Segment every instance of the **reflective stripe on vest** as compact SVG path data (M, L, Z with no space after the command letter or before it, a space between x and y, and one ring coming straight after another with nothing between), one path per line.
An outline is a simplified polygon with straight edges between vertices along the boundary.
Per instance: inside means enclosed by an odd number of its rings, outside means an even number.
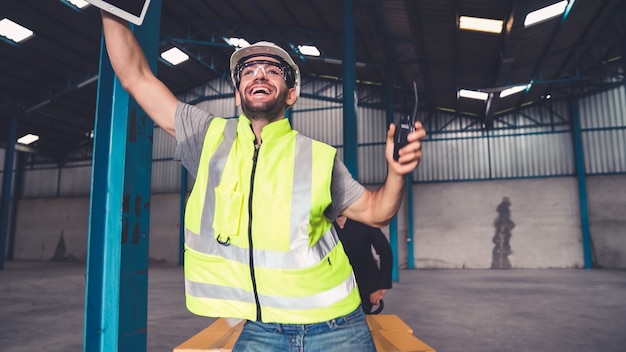
M259 298L265 306L283 309L316 309L326 307L336 302L340 298L344 298L346 292L354 290L355 281L348 277L341 285L333 288L310 296L302 297L277 297L264 295L260 295ZM254 298L248 291L217 285L189 281L186 286L187 293L193 296L200 297L218 299L225 297L229 297L229 300L245 302L255 304Z
M287 323L308 323L328 320L354 310L360 301L351 268L332 225L325 219L321 224L318 213L315 225L307 221L308 226L303 226L302 214L311 214L312 190L313 143L319 143L300 135L295 135L296 166L293 170L293 184L291 199L292 215L297 218L288 219L289 237L289 250L278 250L253 248L254 268L256 273L258 294L263 320ZM228 156L236 142L238 123L236 118L225 122L222 139L217 145L208 163L209 176L206 181L199 231L185 227L186 252L185 261L187 304L190 311L201 315L234 317L254 319L256 306L249 273L250 248L234 245L224 246L217 242L213 223L216 200L215 190L221 182ZM317 240L308 238L311 226L324 226L328 229L318 235ZM289 286L293 282L299 282L295 289ZM246 234L247 229L239 229L239 233ZM206 161L199 166L206 169ZM195 207L201 199L195 198Z
M332 226L328 230L313 247L308 247L308 243L298 242L307 239L306 233L301 232L308 230L297 227L296 221L290 221L290 251L286 252L273 251L271 252L254 249L255 262L255 266L262 267L289 269L306 268L318 263L323 258L334 248L339 240ZM213 227L208 224L203 224L198 235L185 228L185 242L188 247L198 252L205 254L226 257L244 264L249 264L249 249L215 244ZM217 187L223 171L223 166L236 137L236 128L237 120L231 119L226 122L223 141L218 147L210 162L208 185L207 189L211 190ZM312 161L311 141L304 138L296 138L296 147L305 152L296 154L308 157L298 161L310 165ZM206 204L215 204L215 192L206 192L202 218L204 220L213 219L213 212L214 206L206 206ZM311 175L306 168L296 168L294 178L298 182L311 184ZM292 197L291 207L295 208L298 204L310 204L310 192L298 197ZM311 187L302 186L307 190ZM309 199L302 198L308 195Z

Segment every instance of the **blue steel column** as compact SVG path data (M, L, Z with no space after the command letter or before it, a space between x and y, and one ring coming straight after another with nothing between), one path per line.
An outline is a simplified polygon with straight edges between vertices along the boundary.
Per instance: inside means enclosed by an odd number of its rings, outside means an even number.
M393 282L399 282L399 260L398 237L398 217L396 213L389 225L389 240L393 255L392 278ZM389 68L386 68L385 73L384 89L386 114L386 122L387 126L395 122L393 87L393 76ZM385 65L388 67L391 65Z
M578 184L581 222L584 260L586 269L592 269L591 241L588 218L587 196L586 185L586 178L583 143L580 120L580 113L577 99L572 99L570 103L571 107L574 149L574 153L576 172Z
M85 307L84 341L83 350L87 352L108 351L147 351L147 339L148 239L151 177L153 123L122 88L111 67L105 48L102 43L94 141L90 219L89 228ZM152 69L156 71L156 64L161 0L153 0L143 25L132 28L149 61Z
M4 264L9 225L9 213L12 188L12 183L13 169L15 150L15 145L17 138L17 116L13 115L11 119L11 123L7 138L7 146L5 152L5 158L3 174L2 191L2 195L0 203L0 270L4 270Z
M407 177L406 184L407 192L406 190L407 199L406 197L407 209L407 269L414 269L414 237L413 210L413 197L412 190L413 182L412 173L410 173L405 177Z
M352 0L343 0L343 33L344 35L343 48L343 140L344 152L343 157L345 165L355 179L358 179L357 123L355 94L356 90L356 61L354 47L355 36L354 23L354 9Z
M285 114L285 118L291 121L292 109L293 108L288 108L287 110L286 108Z
M8 240L6 252L7 252L6 260L10 261L14 260L14 256L17 216L18 201L22 196L22 183L24 171L24 157L22 153L15 153L15 167L13 187L13 200L9 203L11 203L10 217L8 235Z

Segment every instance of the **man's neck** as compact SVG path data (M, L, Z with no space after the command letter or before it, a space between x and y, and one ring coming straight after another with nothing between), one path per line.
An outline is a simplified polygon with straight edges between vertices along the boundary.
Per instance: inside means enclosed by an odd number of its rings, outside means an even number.
M280 116L272 120L270 120L263 118L250 119L253 132L256 138L256 143L259 144L261 143L261 133L263 129L264 128L271 123L274 122L284 119L284 116Z

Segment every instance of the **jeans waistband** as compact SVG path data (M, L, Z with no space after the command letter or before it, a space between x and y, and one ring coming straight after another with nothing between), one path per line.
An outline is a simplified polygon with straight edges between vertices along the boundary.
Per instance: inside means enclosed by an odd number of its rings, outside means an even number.
M261 324L267 327L272 327L277 333L288 334L298 334L307 333L312 334L319 333L334 327L347 324L361 320L365 320L365 315L360 305L356 310L344 316L338 317L328 321L318 323L306 324L292 324L270 323L266 323L254 322L257 324Z

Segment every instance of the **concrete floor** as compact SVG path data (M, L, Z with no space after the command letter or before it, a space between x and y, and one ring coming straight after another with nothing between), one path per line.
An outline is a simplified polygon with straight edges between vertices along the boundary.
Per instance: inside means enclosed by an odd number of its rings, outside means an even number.
M551 270L400 270L400 281L386 294L384 314L398 314L414 331L414 335L441 352L476 351L488 352L553 351L626 351L626 271L557 269ZM84 298L84 263L30 262L6 262L4 271L0 271L0 350L4 352L61 351L82 351ZM191 315L184 306L183 269L177 266L152 265L149 274L148 352L168 351L210 324L214 320Z

